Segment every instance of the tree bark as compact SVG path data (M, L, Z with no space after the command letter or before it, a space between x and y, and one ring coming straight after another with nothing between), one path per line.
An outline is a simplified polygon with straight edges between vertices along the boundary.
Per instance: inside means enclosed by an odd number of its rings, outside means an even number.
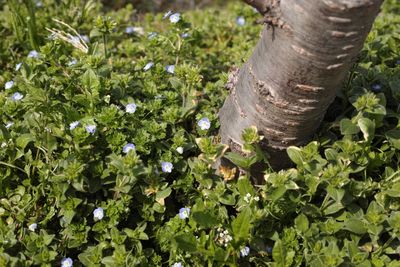
M267 25L262 32L262 36L251 57L242 67L238 75L238 80L219 113L221 124L220 132L223 143L228 144L233 151L241 151L241 134L243 129L255 125L265 138L261 145L272 156L270 164L276 169L287 167L288 161L286 150L288 146L305 144L316 131L355 59L362 47L383 1L383 0L264 0L257 1L243 0L250 4L262 6L262 2L266 3L268 12L264 14Z

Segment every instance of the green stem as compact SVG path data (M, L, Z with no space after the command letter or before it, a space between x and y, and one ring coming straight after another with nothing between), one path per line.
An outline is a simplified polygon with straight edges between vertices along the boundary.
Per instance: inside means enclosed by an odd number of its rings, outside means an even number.
M103 34L103 38L104 50L105 58L108 58L107 45L107 38L106 34Z
M17 169L21 171L26 174L25 170L24 170L21 168L11 164L4 162L0 161L0 164L3 165L13 168Z

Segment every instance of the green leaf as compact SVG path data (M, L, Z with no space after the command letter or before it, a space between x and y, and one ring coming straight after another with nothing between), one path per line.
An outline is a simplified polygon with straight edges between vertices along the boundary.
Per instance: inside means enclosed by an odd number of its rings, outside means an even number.
M372 141L373 137L374 139L375 129L375 123L369 119L367 118L362 118L358 120L358 124L364 136L364 139L367 141Z
M287 153L289 157L296 165L300 166L304 165L303 164L302 152L300 148L293 146L291 146L287 148Z
M192 235L188 233L183 234L179 235L178 235L174 237L175 244L176 244L178 248L184 251L189 252L195 252L197 251L197 247L196 238Z
M244 129L242 133L242 140L247 144L252 144L257 142L260 140L260 136L259 136L257 127L255 126L251 126L251 127Z
M272 252L272 255L273 259L278 266L286 266L286 260L287 252L285 247L282 241L281 240L277 240L274 245Z
M386 132L386 137L389 141L392 146L397 149L400 150L400 129L396 129L398 128L394 129L393 129Z
M303 214L301 214L295 219L295 223L296 229L304 233L309 229L309 222L307 216Z
M239 167L247 170L248 169L252 166L251 165L255 163L254 161L249 162L248 159L242 156L237 153L231 152L229 152L225 154L225 157L229 160L234 164Z
M361 235L366 233L367 231L367 230L363 222L359 219L353 218L351 218L344 222L344 227L345 229L357 234Z
M183 87L183 83L181 82L179 78L175 77L172 77L167 80L170 82L170 83L172 87L172 88L177 89L181 89L179 88Z
M81 76L83 86L88 89L98 89L100 85L100 83L99 79L94 71L90 69L89 69Z
M349 119L345 118L340 121L340 130L342 135L350 135L357 134L360 130L360 128L354 123Z
M247 239L250 232L252 221L252 213L251 209L248 207L243 210L240 213L232 222L232 227L233 233L235 240L239 241Z
M35 137L31 134L23 134L19 136L16 141L17 146L21 148L22 149L24 149L30 142L35 141Z
M198 212L193 212L193 214L192 215L194 220L201 226L205 228L209 228L217 224L218 222L217 218L213 215L210 213L206 211L196 211Z

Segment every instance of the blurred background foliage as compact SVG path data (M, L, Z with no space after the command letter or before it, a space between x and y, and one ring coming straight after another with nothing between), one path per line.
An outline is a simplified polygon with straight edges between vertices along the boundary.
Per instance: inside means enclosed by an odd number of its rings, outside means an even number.
M164 11L170 9L178 10L197 9L203 8L212 5L222 5L226 4L230 2L236 2L232 0L118 0L114 1L106 0L102 0L104 6L114 9L118 9L128 4L132 4L137 11L141 13L144 12L157 12Z

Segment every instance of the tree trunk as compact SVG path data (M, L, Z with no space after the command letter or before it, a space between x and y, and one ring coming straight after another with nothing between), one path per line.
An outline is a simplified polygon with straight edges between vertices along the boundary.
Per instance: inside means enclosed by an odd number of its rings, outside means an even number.
M220 111L221 128L220 132L223 143L228 144L233 151L241 151L241 134L244 129L254 125L265 138L261 145L271 156L271 165L276 169L286 167L288 163L286 148L292 145L300 146L306 143L319 127L328 107L332 102L364 42L383 1L381 0L243 0L258 9L265 17L267 24L262 33L262 37L248 62L244 64L238 75L238 80Z

